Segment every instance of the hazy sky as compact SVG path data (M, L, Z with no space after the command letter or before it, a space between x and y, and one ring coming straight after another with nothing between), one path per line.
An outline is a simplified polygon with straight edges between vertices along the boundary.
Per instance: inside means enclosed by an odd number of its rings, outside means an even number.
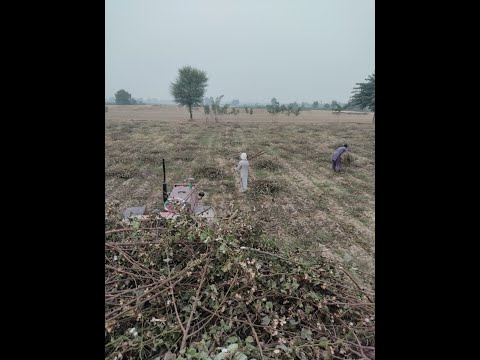
M237 99L243 102L268 102L275 96L280 103L321 101L328 102L334 100L345 102L349 99L354 84L362 81L375 70L375 0L113 0L106 0L105 39L105 97L112 97L117 90L124 89L131 93L134 98L154 98L170 100L169 84L176 79L180 67L190 65L206 71L209 79L206 95L215 97L223 94L226 101Z

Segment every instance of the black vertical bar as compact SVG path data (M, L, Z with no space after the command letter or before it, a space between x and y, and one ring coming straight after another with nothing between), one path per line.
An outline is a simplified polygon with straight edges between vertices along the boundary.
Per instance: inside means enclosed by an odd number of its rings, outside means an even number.
M162 159L163 167L163 169L164 181L162 182L166 183L166 179L165 166L165 161L166 160Z
M162 159L163 167L163 173L164 177L163 186L163 200L164 204L166 202L168 198L167 189L166 177L165 166L165 161L166 160Z

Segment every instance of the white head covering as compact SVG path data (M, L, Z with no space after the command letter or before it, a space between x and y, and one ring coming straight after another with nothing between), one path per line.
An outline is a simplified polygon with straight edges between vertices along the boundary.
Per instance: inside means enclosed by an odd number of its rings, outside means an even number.
M242 160L246 160L247 158L247 154L246 153L242 153L240 156L240 157Z

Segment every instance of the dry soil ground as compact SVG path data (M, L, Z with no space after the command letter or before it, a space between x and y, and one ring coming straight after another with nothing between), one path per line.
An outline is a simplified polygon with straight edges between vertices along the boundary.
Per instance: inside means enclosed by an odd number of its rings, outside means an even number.
M333 114L329 111L303 111L298 117L279 114L274 118L264 110L254 110L253 115L247 114L243 108L238 116L229 115L216 122L206 119L201 110L194 111L194 121L189 121L187 110L174 107L154 106L110 106L105 118L105 196L107 201L118 200L122 209L131 206L147 205L148 210L162 207L162 157L166 162L168 185L192 176L201 183L200 188L207 193L203 202L214 206L219 216L232 208L240 211L256 211L264 232L287 250L297 251L306 256L324 255L335 258L357 276L365 286L374 288L375 222L374 202L375 188L375 129L371 115ZM335 147L347 142L356 160L342 174L332 173L330 159ZM263 149L265 153L250 161L249 191L245 194L238 193L239 176L233 169L238 162L240 153L255 154Z

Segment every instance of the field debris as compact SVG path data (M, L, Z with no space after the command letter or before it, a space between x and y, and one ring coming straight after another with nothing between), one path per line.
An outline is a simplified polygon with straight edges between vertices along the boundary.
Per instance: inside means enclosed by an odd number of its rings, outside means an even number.
M276 171L282 168L282 167L279 162L275 159L265 158L260 158L254 162L254 164L255 168L260 169L264 169L270 171Z
M205 166L207 167L200 167L194 170L194 171L193 175L199 178L216 179L223 179L225 176L225 172L224 170L213 167Z
M255 221L253 213L231 209L233 216L212 226L184 215L178 221L159 224L144 222L126 228L117 220L115 204L106 204L105 239L105 358L110 359L208 359L212 360L227 359L375 359L375 316L373 295L350 283L344 272L337 269L335 264L324 258L318 256L308 261L277 249L274 239L267 238Z
M261 195L269 195L274 196L281 192L284 188L280 182L274 180L260 179L252 180L250 186L250 194L255 197Z
M342 164L346 165L350 165L354 163L356 159L354 155L348 152L344 152L346 153L342 154L341 159Z

